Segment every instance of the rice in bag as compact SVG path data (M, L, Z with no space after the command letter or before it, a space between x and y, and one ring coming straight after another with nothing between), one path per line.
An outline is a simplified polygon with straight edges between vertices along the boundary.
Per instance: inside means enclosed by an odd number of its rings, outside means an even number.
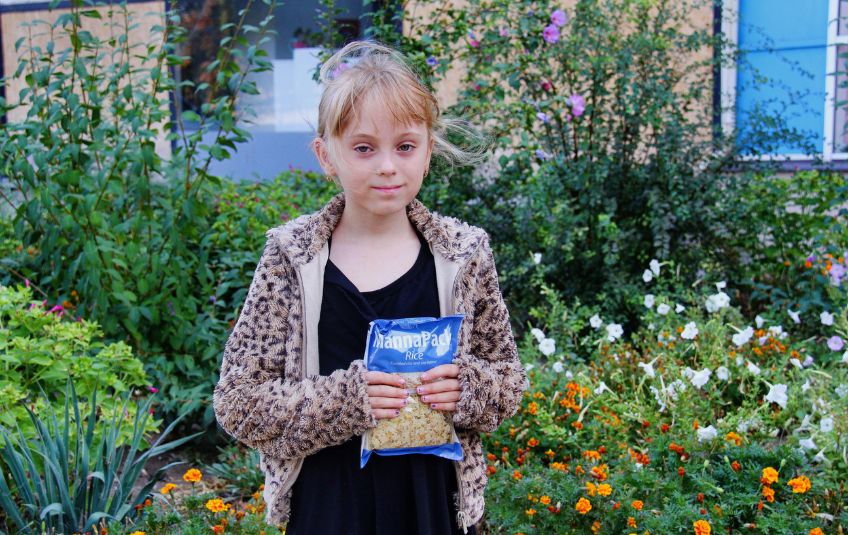
M420 375L439 365L452 363L457 347L458 337L463 315L453 315L440 318L419 317L390 320L379 319L370 322L364 359L367 370L398 374L405 380L409 399L407 404L395 418L379 420L376 428L368 430L363 436L361 450L361 467L365 466L372 453L389 456L416 453L432 454L452 460L460 460L463 456L462 449L454 429L450 413L434 410L420 400L415 388L422 383Z

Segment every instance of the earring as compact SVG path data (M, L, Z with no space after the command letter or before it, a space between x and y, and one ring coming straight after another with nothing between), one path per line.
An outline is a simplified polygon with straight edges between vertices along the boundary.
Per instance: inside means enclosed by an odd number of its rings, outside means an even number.
M429 173L429 168L427 168L426 170L425 168L424 175L422 176L427 177Z

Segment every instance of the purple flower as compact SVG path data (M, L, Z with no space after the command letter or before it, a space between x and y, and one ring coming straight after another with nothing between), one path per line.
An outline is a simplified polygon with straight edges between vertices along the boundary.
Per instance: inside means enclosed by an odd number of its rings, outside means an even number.
M814 360L812 356L807 356L804 361L803 360L802 366L806 368L807 367L811 366L813 364Z
M426 60L427 65L434 67L438 64L438 60L433 56L429 56Z
M583 115L585 111L585 100L583 96L579 94L573 94L567 99L567 103L571 106L571 112L575 117L579 117Z
M502 37L508 37L509 35L509 29L506 27L501 27L499 30L499 35Z
M560 37L559 30L557 26L552 24L545 27L543 31L543 37L546 42L550 44L558 43Z
M549 122L549 118L547 114L541 111L536 114L537 119L546 124Z
M841 264L833 264L829 272L829 274L831 281L834 286L840 286L842 280L846 274L846 268Z
M844 341L839 336L835 335L827 339L827 344L829 348L833 351L841 351L844 347Z
M155 387L151 386L148 386L147 388L151 393L155 394L159 392L159 389Z
M209 297L209 301L211 304L215 304L216 302L216 298L214 295Z
M540 159L541 160L545 161L550 159L550 155L549 155L544 151L541 149L537 149L535 152L536 157Z
M568 19L567 15L563 10L557 9L551 13L550 19L552 23L558 26L562 26L566 24Z
M480 41L478 40L473 32L469 31L468 36L470 46L476 48L480 46Z
M809 262L815 262L816 258L814 254L812 254L808 256L806 260Z
M535 13L534 10L530 9L529 11L528 9L527 16L529 17L533 17Z

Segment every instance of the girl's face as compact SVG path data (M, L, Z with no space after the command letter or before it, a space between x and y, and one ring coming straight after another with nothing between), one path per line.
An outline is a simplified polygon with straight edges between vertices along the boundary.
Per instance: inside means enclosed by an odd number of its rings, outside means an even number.
M376 99L370 98L362 102L358 111L360 120L349 125L340 138L332 140L333 145L332 158L325 143L320 138L316 140L314 147L324 171L337 177L344 191L346 204L357 210L362 210L375 216L388 216L403 210L414 199L421 187L425 172L429 165L433 144L425 124L396 124L391 114Z

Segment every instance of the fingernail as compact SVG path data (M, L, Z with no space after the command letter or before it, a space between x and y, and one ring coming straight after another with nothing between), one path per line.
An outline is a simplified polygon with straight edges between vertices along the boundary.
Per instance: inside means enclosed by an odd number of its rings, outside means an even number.
M398 416L400 414L400 410L395 410L395 416Z
M401 378L400 380L400 384L403 385L407 384L406 383L405 380Z
M419 394L421 394L423 390L420 386L416 388L416 392Z
M436 406L438 406L434 403L429 406L433 409L436 409Z
M429 397L427 396L423 396L422 399L422 401L426 402L429 401Z

